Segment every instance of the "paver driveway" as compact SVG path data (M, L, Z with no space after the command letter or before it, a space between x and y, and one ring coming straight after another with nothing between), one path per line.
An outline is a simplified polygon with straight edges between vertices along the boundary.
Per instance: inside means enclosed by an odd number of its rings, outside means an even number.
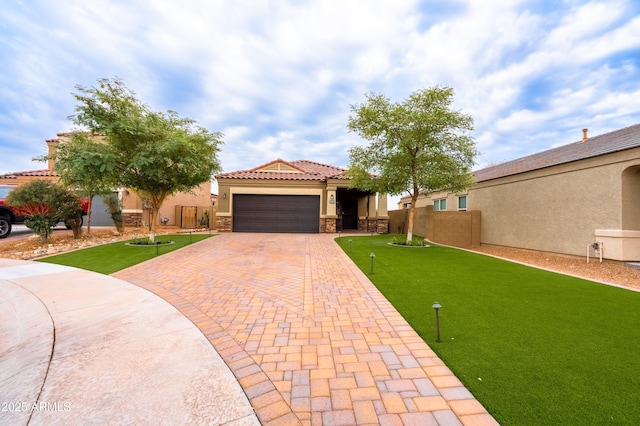
M364 424L415 425L496 424L494 420L353 263L327 234L236 234L221 235L115 274L120 278L147 288L170 302L199 327L232 370L248 397L262 424L349 425Z

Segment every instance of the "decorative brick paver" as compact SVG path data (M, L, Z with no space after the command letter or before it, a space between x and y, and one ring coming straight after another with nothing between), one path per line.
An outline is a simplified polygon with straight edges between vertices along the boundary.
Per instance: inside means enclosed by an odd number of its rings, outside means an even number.
M331 235L239 234L220 235L113 275L152 291L172 304L199 327L230 368L245 391L261 423L265 425L430 425L456 425L497 424L494 420L367 278L338 247Z

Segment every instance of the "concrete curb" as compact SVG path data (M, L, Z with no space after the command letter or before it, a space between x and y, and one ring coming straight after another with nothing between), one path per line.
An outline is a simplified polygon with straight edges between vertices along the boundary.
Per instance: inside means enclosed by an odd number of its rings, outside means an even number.
M3 297L1 301L6 322L1 331L8 339L0 338L0 353L12 355L0 357L0 376L1 402L24 402L25 406L15 407L9 413L2 413L2 422L29 424L213 424L258 425L257 419L242 389L229 369L199 330L171 305L152 293L119 279L83 270L36 262L0 260L0 284ZM20 355L31 351L33 355L26 357ZM48 370L44 378L42 371L46 366ZM40 367L35 375L34 365Z

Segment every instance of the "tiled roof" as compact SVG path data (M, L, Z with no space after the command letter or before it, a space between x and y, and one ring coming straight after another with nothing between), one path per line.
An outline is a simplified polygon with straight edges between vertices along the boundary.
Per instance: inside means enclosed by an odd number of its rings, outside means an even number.
M216 175L216 179L243 179L276 180L309 180L324 181L330 178L339 179L346 179L345 172L346 170L342 168L323 164L306 160L300 160L289 162L279 159L251 169L229 172ZM269 171L261 171L259 170L279 162L292 166L299 171L295 172Z
M634 148L640 147L640 123L632 126L608 133L590 138L583 142L578 142L551 149L473 172L477 182L485 181L527 172L598 156Z
M23 171L19 172L9 173L1 175L0 174L0 178L5 178L10 179L20 177L59 177L58 173L52 170L46 169L41 170Z

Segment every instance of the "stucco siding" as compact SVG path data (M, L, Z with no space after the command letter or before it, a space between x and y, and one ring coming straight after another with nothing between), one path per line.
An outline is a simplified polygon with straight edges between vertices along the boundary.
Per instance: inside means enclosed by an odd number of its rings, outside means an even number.
M207 182L193 189L191 193L184 192L175 194L167 198L160 209L159 214L159 220L164 217L170 218L168 224L172 225L176 225L178 224L176 216L176 206L197 207L207 207L211 206L211 182Z
M637 151L633 156L628 152L576 162L561 166L478 183L469 193L469 208L482 211L482 243L518 247L577 255L583 255L586 245L594 241L596 229L623 229L622 212L622 191L621 178L623 171L632 165L640 162Z
M326 214L325 192L322 184L315 182L305 182L301 184L300 182L290 182L286 181L282 182L272 181L265 182L270 185L263 185L259 182L251 181L251 186L244 182L239 183L237 182L221 183L219 187L219 192L226 194L223 199L219 199L219 205L218 214L225 214L232 215L233 195L236 194L275 195L316 195L320 196L321 216ZM243 184L248 186L239 186Z
M640 147L536 170L475 183L467 195L467 209L482 211L481 237L483 243L584 256L587 244L593 243L596 237L596 230L612 230L629 231L640 230ZM447 211L457 210L457 195L449 193L437 193L417 198L416 207L432 205L435 199L447 198ZM401 203L407 202L407 198L402 198Z

